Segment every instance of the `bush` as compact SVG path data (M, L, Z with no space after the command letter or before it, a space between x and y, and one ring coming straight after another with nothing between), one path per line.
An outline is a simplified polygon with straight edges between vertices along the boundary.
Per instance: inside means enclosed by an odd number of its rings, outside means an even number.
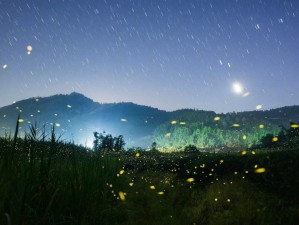
M185 147L184 150L185 153L189 153L198 152L199 151L195 145L189 145Z

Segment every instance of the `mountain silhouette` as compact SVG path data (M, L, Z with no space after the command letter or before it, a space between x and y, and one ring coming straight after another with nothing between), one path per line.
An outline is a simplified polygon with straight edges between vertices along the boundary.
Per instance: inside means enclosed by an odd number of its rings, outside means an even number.
M251 129L252 125L265 124L269 129L263 132L278 130L280 125L288 126L290 121L299 121L299 106L291 106L265 111L255 111L235 113L217 114L213 111L209 111L190 109L183 109L170 112L147 106L139 105L130 102L114 103L99 103L78 93L74 92L68 95L56 95L48 97L36 97L16 102L13 104L0 108L0 121L1 135L13 133L18 115L21 117L20 135L29 130L30 124L36 124L40 128L45 126L47 131L54 125L57 134L62 135L61 139L67 141L73 141L78 144L92 146L93 136L94 131L110 133L114 135L124 135L127 147L134 146L148 147L154 140L163 147L168 132L180 134L180 139L186 139L197 130L207 126L213 129L219 129L224 132L234 129L231 124L238 123L244 126L238 129L239 132L257 132ZM219 122L215 123L214 119L218 115L221 119ZM178 139L169 139L176 143ZM179 145L171 144L176 147Z

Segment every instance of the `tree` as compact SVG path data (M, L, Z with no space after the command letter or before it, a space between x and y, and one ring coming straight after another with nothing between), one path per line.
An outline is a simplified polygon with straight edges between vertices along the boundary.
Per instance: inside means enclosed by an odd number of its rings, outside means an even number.
M157 143L155 142L153 142L151 146L150 152L151 151L158 151L157 148Z
M123 150L124 146L125 146L125 142L123 137L124 136L120 135L117 137L112 138L115 140L113 140L114 142L114 149L115 151L119 151Z
M114 137L110 134L105 135L105 131L102 133L94 132L94 137L95 137L93 149L95 151L101 151L106 152L119 151L123 150L125 145L124 137L121 135L117 136L119 137Z
M283 146L289 146L294 147L292 146L297 146L299 142L299 127L298 123L296 123L290 122L290 127L291 128L287 129L283 126L280 126L281 129L277 136L276 135L277 138L274 142L274 135L272 134L268 134L265 136L261 138L261 146L264 147Z
M106 137L105 135L102 141L102 146L101 146L104 151L108 152L111 151L109 152L113 151L114 147L114 140L111 134L107 134Z
M265 136L261 138L261 145L264 147L272 147L273 145L273 141L274 135L272 134L269 134L265 135Z
M102 139L102 134L97 132L92 133L94 134L94 138L95 138L93 142L93 150L95 151L99 149L100 147L100 143Z
M194 145L190 145L192 144L189 145L184 148L184 152L187 153L197 152L198 150L196 146Z

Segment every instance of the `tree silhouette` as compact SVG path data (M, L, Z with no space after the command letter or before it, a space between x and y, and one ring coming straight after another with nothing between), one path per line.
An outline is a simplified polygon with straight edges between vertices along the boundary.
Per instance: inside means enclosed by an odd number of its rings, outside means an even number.
M158 151L157 148L157 143L155 142L153 142L151 146L150 152L151 151Z
M265 136L261 138L261 143L262 147L272 147L274 144L273 140L274 136L273 134L269 134L265 135Z
M124 137L121 135L117 136L119 137L114 137L110 134L106 134L105 131L102 133L94 132L94 137L95 139L93 143L93 150L96 151L106 152L119 151L123 150L125 145Z
M123 150L124 146L125 146L125 142L123 136L121 135L117 136L119 137L115 137L113 138L114 142L114 149L115 151L119 151Z
M299 141L299 134L298 123L296 123L290 122L290 127L291 128L287 129L283 126L280 126L281 129L277 136L277 141L274 142L273 140L274 136L273 134L268 134L261 138L261 146L264 147L283 146L294 146L298 145Z

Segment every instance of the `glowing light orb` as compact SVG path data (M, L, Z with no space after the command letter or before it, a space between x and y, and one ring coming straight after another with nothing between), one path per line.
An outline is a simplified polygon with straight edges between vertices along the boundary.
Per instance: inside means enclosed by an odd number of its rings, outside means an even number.
M259 110L263 108L263 105L257 105L256 108L256 110Z
M214 121L219 121L221 118L217 116L218 117L214 117Z
M1 67L4 69L5 69L9 66L6 64L5 64Z
M277 142L278 141L278 137L273 137L272 142Z
M299 124L293 124L292 123L291 128L297 129L295 128L299 128Z
M233 83L232 90L233 88L234 93L239 94L237 95L243 94L244 90L244 88L242 84L238 82L234 82L236 83Z
M120 200L125 201L125 193L124 193L120 191L119 194L119 196Z
M27 51L30 52L31 52L33 48L31 47L33 46L29 45L27 47Z
M247 92L243 94L243 97L246 97L250 95L250 92Z
M193 178L188 178L186 181L189 183L191 183L195 181L195 179Z
M267 170L264 168L258 168L253 171L256 173L263 173Z
M165 137L170 137L171 135L171 133L167 133L166 132Z

